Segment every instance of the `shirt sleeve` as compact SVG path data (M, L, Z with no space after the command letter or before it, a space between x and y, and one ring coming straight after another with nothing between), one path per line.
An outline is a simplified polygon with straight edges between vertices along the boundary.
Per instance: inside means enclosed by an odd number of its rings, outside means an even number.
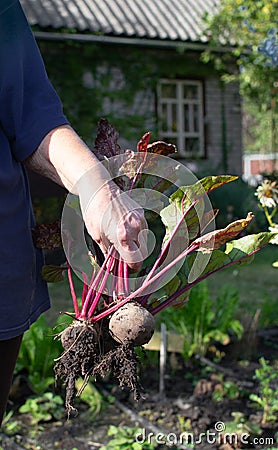
M0 124L10 143L11 150L16 160L22 161L37 149L42 140L47 133L58 126L69 123L63 113L61 102L47 76L42 58L21 6L17 0L1 0L0 15Z

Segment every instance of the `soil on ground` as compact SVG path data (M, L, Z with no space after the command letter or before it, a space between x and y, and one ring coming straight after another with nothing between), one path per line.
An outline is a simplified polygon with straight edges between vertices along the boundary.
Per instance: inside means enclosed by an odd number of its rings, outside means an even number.
M254 372L259 366L258 360L262 356L273 362L278 359L278 328L259 333L252 345L245 340L225 348L225 355L222 360L211 364L206 359L185 361L180 355L174 353L168 354L167 365L164 381L164 392L160 392L162 387L159 375L159 355L155 352L146 352L146 356L139 371L141 384L144 388L144 398L138 402L127 390L119 389L109 378L96 385L103 397L102 409L94 417L85 402L77 400L78 416L68 420L66 414L61 420L54 419L31 426L31 417L27 414L14 413L10 420L18 423L18 427L13 430L4 429L0 434L0 449L11 450L93 450L107 447L110 439L107 433L111 425L122 427L126 426L134 428L134 441L139 440L144 437L156 444L158 449L183 449L194 448L202 450L233 450L241 448L256 449L278 449L277 437L278 433L278 421L262 424L262 410L257 408L250 398L250 393L259 393L259 384L254 378ZM19 394L16 399L10 401L9 408L17 408L24 400ZM133 448L131 443L119 448ZM195 442L195 447L188 445Z

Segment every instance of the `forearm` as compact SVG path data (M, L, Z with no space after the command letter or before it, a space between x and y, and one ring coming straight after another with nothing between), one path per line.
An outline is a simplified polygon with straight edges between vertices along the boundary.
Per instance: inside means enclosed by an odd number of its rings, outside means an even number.
M96 190L109 178L109 174L98 161L98 160L76 133L68 124L54 129L45 136L38 148L32 155L27 158L25 162L28 168L38 173L51 179L57 183L65 187L68 191L77 193L77 182L83 178L85 173L90 170L94 175L92 181Z
M25 161L29 168L53 180L78 196L84 221L87 229L92 238L97 242L105 254L112 243L120 254L129 264L132 269L138 270L146 252L146 247L144 239L139 242L139 235L141 231L147 228L143 210L127 193L123 193L111 179L110 174L69 125L65 125L52 130L43 140L36 151Z

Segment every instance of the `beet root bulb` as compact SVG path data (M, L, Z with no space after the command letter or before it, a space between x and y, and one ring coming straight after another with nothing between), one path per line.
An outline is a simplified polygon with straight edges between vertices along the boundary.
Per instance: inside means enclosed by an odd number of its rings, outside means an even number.
M155 329L155 321L153 315L145 308L138 303L131 302L124 305L114 312L110 319L109 326L109 330L112 336L117 342L124 343L130 343L137 347L146 344L151 338Z

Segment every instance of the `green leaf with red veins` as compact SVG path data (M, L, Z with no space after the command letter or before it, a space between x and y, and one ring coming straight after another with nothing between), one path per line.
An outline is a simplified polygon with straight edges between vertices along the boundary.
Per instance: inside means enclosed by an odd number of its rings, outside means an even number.
M201 275L193 282L194 285L208 276L234 264L241 265L247 265L253 260L254 254L271 241L274 233L263 232L258 234L248 235L233 241L227 243L226 245L225 252L217 249L212 251L209 261L203 270ZM194 269L195 260L199 252L194 252L188 256L185 263L182 268L182 272L187 276L190 271ZM183 289L186 285L184 283ZM199 271L198 267L195 268Z
M242 238L227 243L225 253L234 261L241 262L241 254L249 255L253 254L259 250L267 244L270 243L274 236L274 233L268 232L261 232L261 233L250 235L245 236Z
M170 204L163 209L160 213L161 219L165 226L166 230L163 246L165 246L167 242L171 237L179 221L181 222L179 229L176 233L175 240L182 236L184 240L184 248L195 238L199 235L202 230L203 226L205 211L205 203L204 198L206 194L221 186L237 179L237 176L222 175L217 176L209 176L197 181L195 184L180 187L177 191L170 196ZM194 201L196 203L190 210L190 208ZM185 215L184 220L181 220L183 215Z
M163 304L163 302L167 301L170 296L175 292L176 292L183 286L187 283L187 280L181 272L173 278L173 279L160 289L154 292L148 301L148 307L151 310L159 305ZM189 296L189 291L177 297L175 301L170 305L178 308L183 306L188 300Z
M215 209L216 210L210 210L204 213L200 223L200 229L201 233L208 227L210 223L214 221L214 220L218 214L219 210Z
M121 175L131 180L136 178L133 188L137 188L154 189L158 192L163 192L173 185L178 178L178 169L180 164L166 166L165 159L158 158L156 154L131 152L127 154L127 158L118 169ZM152 174L154 173L159 174L161 171L162 177ZM160 171L160 165L162 166Z
M229 242L226 246L225 252L218 250L214 250L211 252L209 261L202 265L203 258L199 256L203 254L202 253L195 251L188 255L183 265L178 274L181 282L176 292L172 293L169 297L159 304L151 308L151 312L155 314L179 301L179 300L183 295L186 300L186 296L192 287L194 286L211 275L235 264L240 265L248 264L252 261L254 254L267 244L273 239L273 233L264 232L255 235L251 235ZM192 282L188 282L189 278L193 280ZM200 272L200 266L202 270Z
M183 286L187 283L187 279L181 271L176 277L179 281L178 286L175 290L173 288L171 291L171 282L166 285L165 289L167 293L167 297L169 298L174 292L178 292L181 288ZM173 302L171 302L171 306L177 308L175 309L179 309L183 307L185 303L189 300L190 290L190 289L187 291L177 296ZM177 280L176 283L177 285Z
M191 242L200 235L201 231L201 224L203 220L205 208L205 203L203 199L200 199L192 209L186 214L186 218L185 218L187 229L189 241Z
M180 209L188 207L194 201L203 198L205 194L210 192L230 182L234 181L238 178L237 176L223 175L218 175L216 176L209 176L202 179L191 185L185 186L180 187L176 192L171 195L170 200L178 205Z
M123 162L119 168L119 174L128 178L129 180L133 179L136 175L141 176L141 174L143 166L143 157L141 153L131 152L130 152L126 154L128 159L124 158Z

